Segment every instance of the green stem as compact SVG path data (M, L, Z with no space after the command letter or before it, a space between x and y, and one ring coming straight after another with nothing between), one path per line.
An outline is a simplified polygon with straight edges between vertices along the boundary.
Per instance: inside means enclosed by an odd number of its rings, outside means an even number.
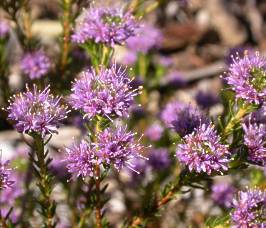
M234 129L234 128L249 111L248 112L248 107L243 105L243 106L240 107L236 113L229 121L224 129L222 133L222 139L225 140L227 139L230 134L231 134Z
M72 0L62 0L63 16L62 22L63 34L61 48L60 70L62 72L65 79L65 74L66 66L68 65L70 48L70 42L71 24L72 17L71 12Z
M100 177L100 168L97 164L96 171L95 185L96 189L96 207L95 214L96 224L97 228L102 228L102 224L101 219L102 221L101 206L101 191L100 186L101 182Z
M39 201L41 208L41 213L44 219L44 223L45 227L50 228L55 227L55 223L54 219L56 206L54 200L53 202L51 198L52 188L52 178L48 170L48 166L51 161L51 159L47 158L48 154L48 150L47 152L45 152L44 147L44 142L43 138L39 135L35 135L33 136L34 140L34 144L33 146L35 150L36 154L36 160L34 160L35 169L37 178L38 178L38 182L37 186L38 186L41 194L40 197Z
M9 72L7 61L5 48L6 42L0 40L0 83L3 99L5 106L8 102L8 98L9 99L11 93L10 92L9 83L8 74L8 70Z

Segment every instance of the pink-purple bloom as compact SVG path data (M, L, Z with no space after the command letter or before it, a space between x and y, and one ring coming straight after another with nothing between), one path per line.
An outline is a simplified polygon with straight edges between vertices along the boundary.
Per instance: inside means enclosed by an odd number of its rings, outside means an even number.
M52 65L50 60L46 54L43 51L39 50L38 51L27 53L23 56L21 61L20 64L21 69L23 73L33 80L34 79L38 79L44 76L48 73L51 68Z
M178 102L171 102L166 105L166 106L161 115L161 118L167 127L172 128L182 137L193 132L196 128L205 123L206 124L210 122L208 118L198 109L190 105Z
M133 160L137 158L146 158L141 155L145 147L139 143L140 140L135 140L136 133L134 133L127 131L126 127L122 127L110 128L105 129L103 132L97 134L97 139L98 155L101 161L106 164L114 166L119 172L123 167L127 167L132 170L138 172L134 167Z
M96 175L95 170L96 166L101 164L96 155L97 151L96 150L96 146L91 143L84 140L83 140L79 143L75 142L69 147L65 148L66 153L67 151L67 156L66 160L68 172L72 174L72 177L76 178L80 176L81 177L83 178L88 177L93 177Z
M126 70L121 68L117 68L115 64L112 67L107 69L103 67L101 68L99 73L97 74L93 68L82 73L81 78L77 79L73 84L72 89L72 94L70 95L69 102L74 109L80 110L84 113L84 117L90 119L98 115L110 118L118 116L119 117L123 117L128 116L129 109L133 102L135 96L139 94L139 89L132 89L130 85L131 81L126 74Z
M19 209L15 208L16 201L24 194L24 187L23 189L24 182L24 176L21 175L17 173L12 173L11 178L16 181L8 188L1 190L0 199L1 211L2 215L6 216L10 208L12 207L14 208L9 216L9 220L10 218L12 222L17 222L19 217L20 211Z
M148 164L155 170L163 170L168 168L171 163L169 151L165 148L159 148L157 149L152 149L150 153L149 154L148 159L149 157Z
M228 170L229 155L228 146L220 143L220 137L217 133L212 124L203 124L194 131L194 132L184 137L184 142L178 145L177 148L176 155L181 164L186 165L190 171L193 171L199 173L203 172L209 175L216 173L222 173Z
M5 39L8 35L10 31L10 26L7 21L3 20L1 20L0 23L0 39Z
M211 196L214 202L221 206L228 208L229 208L232 206L232 202L234 195L236 189L229 183L221 182L223 183L217 183L212 186L212 192Z
M232 218L233 226L235 228L246 228L253 227L264 228L266 225L265 218L266 220L266 192L265 190L253 189L248 189L245 191L240 191L237 195L237 197L233 200L233 204L234 210L232 214Z
M31 92L28 87L26 92L15 95L11 98L10 104L7 109L8 113L8 119L14 122L14 125L17 131L21 133L38 133L43 137L48 134L57 133L57 130L62 122L67 116L68 111L66 106L60 104L61 98L59 97L55 97L50 94L50 90L49 86L42 90L38 90L35 84Z
M11 180L11 170L12 170L9 166L10 162L9 160L5 161L3 161L1 157L3 155L0 155L0 190L2 195L2 190L12 187L12 186L14 183L15 182Z
M145 24L140 27L140 28L136 30L136 36L133 36L128 39L127 38L126 44L129 49L135 52L139 52L146 53L153 48L158 47L161 45L162 41L162 34L159 29L149 24Z
M153 123L145 132L145 136L151 140L152 141L156 141L160 139L161 138L164 131L163 127L158 123Z
M206 109L211 107L219 102L218 96L217 96L214 94L210 92L199 91L196 95L195 99L197 103L201 108Z
M243 58L238 57L233 58L233 62L230 66L226 77L225 78L228 84L232 86L232 88L235 92L238 99L242 99L250 103L261 104L265 102L266 92L266 58L262 56L257 52L254 54L245 53Z
M91 7L84 12L77 24L74 30L72 37L73 42L83 44L90 41L94 41L96 43L103 43L112 46L116 44L120 45L126 41L129 37L134 36L139 25L133 15L129 12L124 12L123 9L111 8L99 8Z
M266 149L265 145L266 133L266 129L265 125L261 124L254 123L251 123L247 124L242 124L243 129L245 134L244 137L244 144L247 146L248 150L248 160L258 165L266 166Z

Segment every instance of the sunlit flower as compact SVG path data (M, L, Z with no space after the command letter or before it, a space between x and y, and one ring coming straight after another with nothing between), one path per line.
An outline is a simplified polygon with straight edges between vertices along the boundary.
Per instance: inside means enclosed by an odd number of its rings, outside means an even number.
M203 124L194 131L194 132L184 137L184 143L178 145L177 148L176 155L181 164L186 165L190 171L194 171L198 173L204 172L210 175L214 173L222 173L228 169L229 155L228 146L220 143L220 137L215 130L213 125L209 124Z

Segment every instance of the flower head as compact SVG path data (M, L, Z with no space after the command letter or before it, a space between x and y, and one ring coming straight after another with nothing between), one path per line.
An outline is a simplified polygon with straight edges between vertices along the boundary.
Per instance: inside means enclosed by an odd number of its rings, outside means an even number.
M238 57L243 58L247 52L247 50L250 55L250 53L254 54L255 52L251 47L245 46L235 46L237 47L230 48L227 53L225 57L225 62L227 66L229 66L234 63L234 59Z
M159 140L162 136L164 130L163 127L159 124L157 123L152 124L146 131L145 134L151 141L155 141Z
M10 206L8 207L14 206L16 199L23 195L24 191L23 186L24 177L21 175L17 173L15 175L13 172L11 178L17 181L15 182L12 181L12 185L8 188L6 188L1 191L0 198L0 204L6 206Z
M198 109L193 107L193 106L177 102L172 102L167 104L161 115L161 118L167 127L173 128L179 135L183 137L184 136L191 133L198 127L202 124L206 124L209 123L209 119Z
M218 97L212 93L208 92L199 91L196 95L195 99L196 99L197 104L204 109L209 108L214 105L218 103L219 101Z
M157 149L153 149L149 155L148 158L149 158L148 163L153 169L158 170L162 170L168 168L171 162L169 155L169 151L167 149L163 148L159 148Z
M212 186L212 192L211 196L215 203L216 203L221 206L226 206L224 207L230 208L232 205L232 201L234 196L235 190L235 189L231 184L227 183L217 183Z
M159 29L158 29L151 25L147 24L146 24L137 29L136 32L137 36L133 36L128 39L127 38L126 44L129 49L135 52L139 52L146 53L153 48L156 47L160 46L160 45L162 41L162 35Z
M75 143L73 144L69 147L64 150L67 152L67 158L66 160L68 172L72 174L73 177L78 177L80 176L84 178L87 177L92 177L97 174L95 174L95 169L96 165L100 165L100 163L96 155L96 150L95 146L90 143L85 141L86 140L83 140L79 143Z
M242 124L243 129L245 134L244 137L244 143L248 148L248 160L258 165L266 166L266 146L265 148L266 130L265 125L261 124L254 123L251 123L247 124Z
M22 71L25 75L29 76L30 79L38 79L42 77L48 73L51 67L51 63L50 59L46 56L44 52L39 50L31 53L26 53L23 57L21 61L20 66Z
M134 168L133 160L137 158L145 158L141 154L144 148L139 142L139 139L137 142L134 138L136 134L131 132L127 132L126 127L119 127L115 128L106 128L103 132L99 133L97 137L98 143L98 155L101 161L106 164L113 165L117 170L121 170L122 168L126 166L130 169L137 172Z
M11 168L9 168L9 164L10 162L9 160L5 161L4 162L0 156L0 191L4 189L10 188L13 184L15 182L10 179L11 177Z
M260 104L265 101L266 93L266 58L260 56L258 52L254 54L250 54L246 53L243 58L237 57L233 58L233 63L229 66L229 71L225 79L229 85L231 85L236 94L236 98L243 99L250 103Z
M10 31L10 27L7 21L3 20L1 20L0 23L0 39L5 39L8 35Z
M180 162L188 167L190 171L194 171L198 173L205 172L209 175L213 174L214 172L218 172L222 173L228 169L227 165L229 161L228 157L229 155L228 146L224 145L220 143L220 138L217 133L212 124L203 124L194 131L194 132L184 137L184 144L179 144L177 148L176 155Z
M234 210L232 214L232 220L234 224L234 226L232 226L237 228L256 227L260 227L262 228L266 226L265 220L266 210L266 192L261 190L255 189L249 189L245 191L240 191L237 196L238 197L233 200L233 204Z
M97 115L101 115L109 118L118 116L121 117L128 116L129 109L133 102L133 98L139 93L138 89L135 90L131 89L130 83L131 81L126 74L125 70L122 70L122 68L118 68L114 65L108 69L103 68L102 67L98 75L93 69L83 72L81 78L75 81L72 87L72 93L70 96L69 102L74 109L80 109L84 113L84 117L91 119Z
M9 107L7 108L8 114L8 118L14 122L16 130L21 133L32 133L32 132L40 134L43 137L48 134L56 133L58 128L60 124L67 116L68 111L65 106L60 104L61 97L53 97L50 93L49 85L42 91L38 90L35 84L31 92L27 87L27 91L19 94L12 97Z
M135 31L138 25L132 14L129 12L125 12L121 9L109 8L96 8L92 7L84 12L81 19L78 23L76 27L72 36L72 40L77 43L84 43L91 40L97 43L104 43L113 47L116 43L120 45L124 42L130 37L135 35Z

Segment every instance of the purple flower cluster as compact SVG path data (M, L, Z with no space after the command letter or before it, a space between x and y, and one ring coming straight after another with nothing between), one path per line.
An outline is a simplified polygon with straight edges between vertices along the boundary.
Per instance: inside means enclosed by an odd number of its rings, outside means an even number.
M96 165L105 165L114 166L119 172L123 167L127 167L132 170L136 172L135 167L132 161L137 158L145 158L141 155L141 151L145 148L139 142L134 140L135 133L127 132L125 127L118 127L116 128L108 128L101 132L97 134L97 142L93 143L86 142L84 139L79 144L75 143L70 147L65 149L68 155L67 162L67 167L68 171L77 177L80 176L84 177L88 176L93 177L95 174L95 169Z
M145 136L148 138L152 141L156 141L160 139L162 136L164 130L162 126L158 123L156 123L152 124L147 130L146 129Z
M146 53L150 50L155 47L159 47L161 45L162 39L162 34L159 29L158 29L151 25L147 24L143 25L140 28L136 30L136 34L138 35L129 38L128 40L127 38L126 44L129 49L135 52L139 52Z
M126 131L126 127L118 127L116 128L108 128L103 131L97 135L98 145L98 155L101 161L106 164L110 165L114 165L117 170L121 170L125 166L134 171L137 172L134 168L132 161L136 158L145 158L140 154L144 150L144 146L139 143L139 140L135 142L134 136L135 138L136 133L128 132Z
M176 102L172 102L167 104L161 115L161 118L167 127L173 128L179 135L183 137L184 136L191 133L198 127L202 124L207 124L210 122L208 118L198 109L193 107L193 106L182 103Z
M28 53L26 53L22 58L20 65L22 71L25 75L29 76L30 79L38 79L42 77L48 73L51 68L51 62L50 60L43 51L39 50L34 52Z
M110 68L106 69L102 67L97 75L94 69L83 72L81 78L75 81L72 87L72 93L70 96L69 102L74 109L79 109L84 113L84 117L91 119L97 115L101 115L106 117L110 119L111 118L116 116L123 117L128 115L129 109L133 102L134 96L140 93L138 89L133 90L130 85L131 81L128 77L125 71L121 68L116 69L116 65L114 65Z
M249 122L253 123L262 124L266 124L266 108L264 104L263 106L254 112L250 113L245 120L246 123L251 123Z
M90 143L85 141L86 140L83 140L79 143L75 143L73 144L69 147L65 149L68 155L67 160L66 158L68 172L72 174L72 176L76 177L80 176L84 178L88 176L92 178L95 174L95 169L96 165L100 165L100 163L96 155L96 150L95 146Z
M220 143L220 137L215 130L213 125L209 124L203 124L192 133L184 137L184 144L179 144L177 148L176 155L180 162L188 167L190 171L194 171L198 173L205 172L209 175L219 172L219 174L228 169L227 165L229 161L228 157L229 155L228 146L224 145Z
M61 97L54 97L50 92L49 86L42 91L38 90L35 84L31 92L27 87L27 91L14 96L13 97L8 108L7 107L8 115L8 119L14 122L16 130L21 133L30 133L34 132L42 135L42 137L48 134L56 133L58 128L60 124L67 116L68 111L65 106L60 104Z
M255 53L253 49L249 47L237 46L236 47L230 48L226 56L225 57L225 64L226 62L227 66L229 66L234 63L234 59L237 57L243 58L244 57L246 52L248 51L249 53L253 53L253 54Z
M217 183L212 186L212 192L211 196L215 203L216 203L221 206L223 206L229 208L232 206L232 201L234 196L235 190L235 189L231 184L227 183Z
M24 193L23 185L24 183L24 176L20 175L16 173L12 173L12 179L17 180L10 187L2 190L0 196L1 213L5 216L6 216L10 208L15 206L16 200L21 197ZM16 222L18 220L19 212L20 211L15 208L14 209L9 216L13 222Z
M165 148L159 148L157 149L153 149L150 153L148 157L149 158L148 163L154 170L162 170L168 168L171 162L169 154L169 151Z
M3 189L6 189L11 187L14 183L15 182L11 180L11 168L9 168L9 164L10 162L9 160L5 161L4 162L0 156L0 191L2 192Z
M238 56L233 59L233 63L229 66L229 71L225 79L229 85L231 85L236 94L236 98L243 99L250 103L260 104L264 103L266 95L266 58L262 57L257 51L255 54L250 54L246 53L242 59Z
M138 24L130 12L125 12L121 9L109 8L94 8L92 7L84 12L81 19L77 24L71 39L75 42L82 44L88 41L92 40L97 43L104 43L114 47L115 43L120 45L124 42L130 37L135 35Z
M7 21L3 20L1 20L0 23L0 39L5 39L8 35L10 31L10 27Z
M196 95L195 99L197 103L201 108L206 109L211 107L219 102L218 96L214 95L213 93L207 92L199 91Z
M265 125L261 124L251 123L247 124L242 124L243 129L245 134L244 137L244 143L248 148L248 160L258 165L266 166L266 149L265 144L266 134L266 130Z
M266 191L255 189L250 189L245 191L241 191L238 193L238 197L233 200L233 204L234 210L232 214L232 220L235 228L242 228L255 227L262 228L266 226L265 218L266 214Z

